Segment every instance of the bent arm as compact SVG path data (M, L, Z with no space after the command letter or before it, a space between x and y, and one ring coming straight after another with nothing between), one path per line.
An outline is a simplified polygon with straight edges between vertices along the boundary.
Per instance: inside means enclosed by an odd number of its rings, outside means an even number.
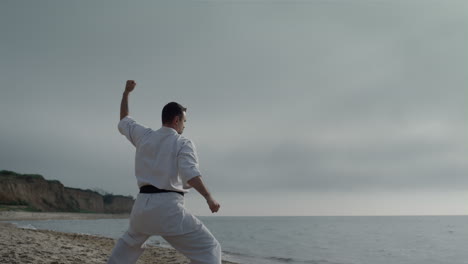
M187 181L187 183L198 191L206 200L212 213L214 213L218 211L220 207L220 204L213 198L201 179L201 176L197 176Z
M123 94L122 101L121 99L120 116L120 120L121 120L125 117L129 115L128 102L128 100L129 92L125 91Z
M128 97L131 91L132 92L133 91L136 85L136 82L132 80L127 80L121 103L120 112L120 120L129 115L128 102Z
M211 195L206 187L203 182L200 175L195 177L187 181L188 184L194 188L206 199L211 196Z

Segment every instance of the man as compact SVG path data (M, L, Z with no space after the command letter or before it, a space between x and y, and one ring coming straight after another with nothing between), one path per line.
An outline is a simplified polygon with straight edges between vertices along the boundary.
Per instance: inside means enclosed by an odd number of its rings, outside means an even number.
M124 264L135 263L144 250L141 245L152 235L160 235L172 246L191 260L192 264L221 264L221 248L219 243L202 222L184 208L184 193L187 193L189 188L193 187L205 198L212 213L218 212L220 204L213 198L201 179L195 147L191 140L181 136L185 127L186 117L186 108L175 102L168 103L162 110L162 128L155 130L142 126L129 116L128 103L128 96L134 89L136 85L135 81L129 80L126 85L121 104L119 130L136 148L135 167L135 174L140 191L132 209L128 230L124 234L117 242L108 261L109 264Z

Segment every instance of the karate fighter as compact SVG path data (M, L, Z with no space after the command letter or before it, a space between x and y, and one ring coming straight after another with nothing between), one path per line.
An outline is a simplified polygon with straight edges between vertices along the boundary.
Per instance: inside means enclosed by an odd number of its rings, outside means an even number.
M203 183L198 165L198 159L193 141L181 136L185 127L187 109L174 102L169 103L162 109L162 127L156 131L137 123L133 118L129 116L128 101L129 94L133 91L136 85L135 81L128 79L121 103L120 118L118 129L136 148L135 165L135 174L140 191L133 206L128 229L117 242L107 263L112 264L126 264L135 263L144 250L141 245L152 235L162 236L170 245L190 259L192 264L221 264L221 248L219 243L202 222L184 208L184 194L193 186L206 200L211 213L219 211L220 205L212 196Z

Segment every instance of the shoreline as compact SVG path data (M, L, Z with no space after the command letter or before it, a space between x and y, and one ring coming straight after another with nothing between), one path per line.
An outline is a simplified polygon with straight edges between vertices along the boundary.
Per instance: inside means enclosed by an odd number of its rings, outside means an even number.
M20 228L13 224L5 221L30 220L71 220L94 219L117 219L128 218L129 214L117 215L108 214L74 213L53 213L31 212L5 211L0 212L0 263L41 263L62 264L82 263L101 264L106 262L117 240L110 238L94 235L70 233L48 230ZM190 263L187 258L172 248L167 248L151 245L147 245L145 250L136 264L153 263L181 264ZM223 260L222 264L236 264L236 263Z

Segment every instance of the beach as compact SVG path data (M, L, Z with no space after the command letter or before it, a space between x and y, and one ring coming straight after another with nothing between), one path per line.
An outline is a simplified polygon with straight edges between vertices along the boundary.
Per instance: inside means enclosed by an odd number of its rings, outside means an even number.
M46 230L38 230L19 228L12 224L4 222L0 222L0 263L48 263L53 264L86 263L106 263L116 240L109 238L97 236L81 234L68 233ZM127 215L86 214L72 213L51 213L17 212L7 211L5 212L0 212L0 221L27 220L68 219L83 219L124 218L129 216ZM165 248L149 245L138 261L137 264L150 263L163 263L174 264L189 263L189 260L173 249ZM223 263L233 263L231 262L223 261Z
M346 264L352 263L367 264L407 263L418 264L436 263L467 264L468 254L466 250L466 237L468 237L468 216L290 216L246 217L212 216L199 216L200 220L210 229L222 245L224 263L279 264L327 263ZM12 222L0 222L0 263L105 263L117 239L128 226L128 218L123 215L108 215L65 213L0 212L0 220ZM169 247L161 237L153 236L148 242L149 246L137 263L189 263L187 259ZM24 216L27 220L21 220Z
M129 214L110 214L88 213L77 213L55 212L38 212L16 211L0 211L0 221L25 220L76 220L99 219L129 219Z

